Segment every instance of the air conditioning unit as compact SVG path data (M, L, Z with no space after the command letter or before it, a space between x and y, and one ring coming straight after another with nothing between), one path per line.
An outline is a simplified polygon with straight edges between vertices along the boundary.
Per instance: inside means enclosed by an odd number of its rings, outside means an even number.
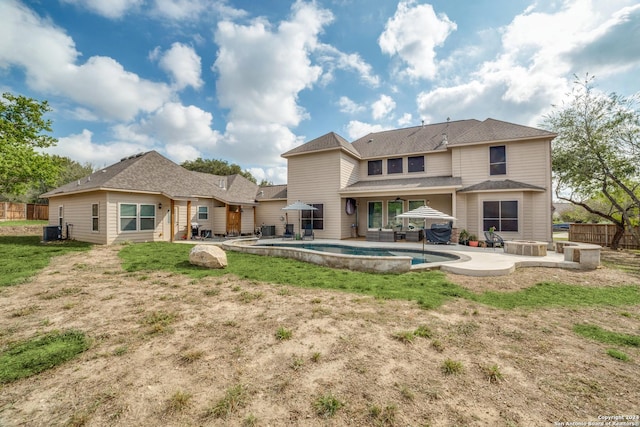
M43 227L43 241L47 242L48 241L62 240L62 227L58 226L47 226Z

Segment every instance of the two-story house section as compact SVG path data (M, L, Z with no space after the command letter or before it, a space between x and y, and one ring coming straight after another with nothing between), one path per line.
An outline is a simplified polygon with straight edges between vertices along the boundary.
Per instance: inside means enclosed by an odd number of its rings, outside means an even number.
M414 127L371 133L351 143L333 132L319 137L282 155L288 162L288 201L300 200L317 207L316 211L303 212L303 224L312 223L317 237L339 239L365 235L368 229L420 227L424 223L397 218L400 213L425 205L456 217L453 228L481 236L492 226L506 239L551 240L551 141L556 135L548 131L491 119L450 121Z

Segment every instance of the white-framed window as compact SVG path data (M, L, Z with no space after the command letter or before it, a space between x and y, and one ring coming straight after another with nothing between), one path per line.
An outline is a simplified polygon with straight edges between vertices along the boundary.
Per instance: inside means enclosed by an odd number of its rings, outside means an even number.
M303 229L308 227L310 223L313 230L324 230L324 204L309 204L317 209L313 210L305 210L301 211L301 221Z
M197 219L200 220L208 220L209 216L209 211L208 206L198 206L198 210Z
M61 228L63 226L64 216L64 209L63 205L60 205L58 208L58 224Z
M139 204L121 203L119 207L120 218L119 216L120 231L136 231L155 230L155 204Z
M92 229L92 231L97 232L99 231L99 204L94 202L91 206Z

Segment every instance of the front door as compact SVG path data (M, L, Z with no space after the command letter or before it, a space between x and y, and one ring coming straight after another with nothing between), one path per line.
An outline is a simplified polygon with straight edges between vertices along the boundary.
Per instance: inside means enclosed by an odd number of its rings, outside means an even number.
M230 204L227 216L227 236L239 236L241 232L241 206L231 205Z

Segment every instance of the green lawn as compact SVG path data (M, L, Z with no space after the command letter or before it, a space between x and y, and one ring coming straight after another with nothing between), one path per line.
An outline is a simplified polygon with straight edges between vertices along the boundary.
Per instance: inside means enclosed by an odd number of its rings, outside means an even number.
M21 226L44 226L48 225L48 221L44 220L12 220L8 221L0 221L0 227Z
M0 236L0 277L0 287L14 285L24 282L48 265L52 257L65 254L70 252L90 250L91 245L87 243L73 241L51 242L45 244L41 242L41 236Z
M640 291L637 286L601 287L582 287L561 283L547 282L516 292L485 292L477 295L462 287L447 281L445 274L438 271L413 272L402 274L379 274L333 269L290 259L260 256L227 251L228 268L221 270L212 270L193 266L188 263L188 256L191 246L165 243L148 243L125 246L119 253L126 271L146 271L161 270L190 275L195 278L231 274L250 280L310 288L332 289L383 298L415 301L427 308L435 308L451 298L463 298L501 309L547 307L568 307L602 305L619 306L640 304Z

